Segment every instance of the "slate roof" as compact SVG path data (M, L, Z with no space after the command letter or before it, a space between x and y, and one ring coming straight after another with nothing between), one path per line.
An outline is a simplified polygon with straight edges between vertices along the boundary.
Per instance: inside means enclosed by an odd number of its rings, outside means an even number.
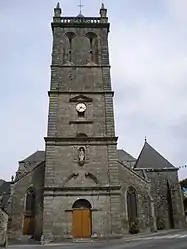
M37 151L33 153L33 154L26 158L20 161L21 162L41 162L45 160L45 151ZM126 162L130 164L130 162L135 162L136 160L135 158L128 153L122 149L118 150L117 151L117 155L119 160L123 162Z
M130 167L133 167L136 161L136 159L127 152L122 149L121 149L117 150L117 152L118 160L122 162L126 165Z
M146 142L145 143L142 149L135 165L134 168L157 169L162 169L167 168L172 169L176 169L173 165L158 152Z
M0 179L0 188L1 186L4 182L4 180L2 179Z
M45 160L45 151L37 151L25 159L20 161L21 162L41 162Z
M0 195L1 195L5 193L10 193L10 187L11 183L9 182L4 182L0 187Z
M135 169L134 171L138 174L143 178L146 178L147 177L146 174L143 169Z
M145 143L143 147L137 160L127 152L126 151L122 149L118 149L117 152L118 160L122 162L127 166L131 168L133 167L137 169L138 168L149 168L153 169L168 168L172 169L170 168L176 169L172 164L150 145L146 142ZM20 162L40 162L45 161L45 151L37 151L31 155ZM1 179L0 182L1 184Z

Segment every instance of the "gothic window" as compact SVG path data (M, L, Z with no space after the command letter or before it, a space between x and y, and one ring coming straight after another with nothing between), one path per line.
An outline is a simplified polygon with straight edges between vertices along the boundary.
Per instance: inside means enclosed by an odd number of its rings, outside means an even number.
M127 208L128 212L129 224L130 225L134 222L136 222L137 216L137 206L136 191L134 187L129 187L127 191Z
M29 188L26 193L25 205L25 209L23 225L23 231L22 231L24 235L34 235L35 227L35 193L33 189L31 188Z
M35 212L35 194L33 189L32 188L28 190L26 194L25 210L26 215L27 214L31 214L30 215L34 216Z
M90 32L86 34L86 35L89 40L89 47L90 61L91 61L97 64L98 62L98 46L97 35L94 33Z

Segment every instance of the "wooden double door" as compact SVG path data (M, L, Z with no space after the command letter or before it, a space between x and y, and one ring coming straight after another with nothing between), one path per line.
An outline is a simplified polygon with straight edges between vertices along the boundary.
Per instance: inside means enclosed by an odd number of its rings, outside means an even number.
M87 208L81 208L79 209L75 209L73 210L72 223L72 233L74 238L90 238L92 233L91 229L92 227L92 219L91 210Z

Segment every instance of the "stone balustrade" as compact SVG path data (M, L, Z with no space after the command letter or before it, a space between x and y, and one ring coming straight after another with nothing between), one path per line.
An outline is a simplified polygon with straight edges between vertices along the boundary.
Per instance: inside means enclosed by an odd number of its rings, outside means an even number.
M82 17L76 16L78 17L62 17L61 19L61 23L72 23L70 24L75 23L101 23L101 18L97 17L84 17L80 16Z

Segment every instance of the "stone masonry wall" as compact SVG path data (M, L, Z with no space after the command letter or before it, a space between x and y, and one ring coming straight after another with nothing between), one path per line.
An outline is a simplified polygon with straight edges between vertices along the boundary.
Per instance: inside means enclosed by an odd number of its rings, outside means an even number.
M5 212L0 208L0 247L2 247L6 245L7 241L7 230L8 218L8 214Z
M60 196L55 196L51 197L47 196L45 197L44 214L46 218L44 222L46 229L44 229L44 236L47 236L51 241L55 240L56 241L68 238L72 238L72 210L73 212L72 206L75 201L79 198L85 199L89 201L93 209L92 214L92 236L96 237L105 237L112 233L111 217L110 218L111 209L110 198L106 192L102 191L98 193L94 191L90 192L88 191L84 192L78 192L76 197L74 192L70 192ZM46 230L48 226L49 230ZM58 195L58 193L55 194Z
M123 186L121 190L121 215L122 229L123 233L128 233L129 231L128 213L127 208L127 191L130 186L134 187L136 191L137 200L138 222L139 230L140 232L144 232L153 231L154 229L154 218L155 220L154 214L151 209L151 204L150 183L140 177L134 173L129 169L121 165L120 164L119 172L120 178L120 182Z
M147 176L151 181L151 195L153 196L155 203L155 211L157 219L157 226L163 229L169 229L170 227L169 216L168 206L167 195L167 180L169 184L172 203L173 214L174 224L174 228L180 228L184 227L184 214L182 205L184 204L182 202L181 191L178 179L178 175L176 171L164 171L162 172L147 172Z
M21 239L23 232L23 223L25 208L25 200L26 192L29 187L33 187L36 193L35 212L35 223L36 221L34 238L36 239L40 239L42 233L42 229L43 201L43 189L44 167L44 163L43 163L33 171L26 175L18 181L14 183L12 187L12 191L10 200L11 202L10 215L10 219L11 221L9 225L9 231L8 229L9 237L12 238L17 239Z

